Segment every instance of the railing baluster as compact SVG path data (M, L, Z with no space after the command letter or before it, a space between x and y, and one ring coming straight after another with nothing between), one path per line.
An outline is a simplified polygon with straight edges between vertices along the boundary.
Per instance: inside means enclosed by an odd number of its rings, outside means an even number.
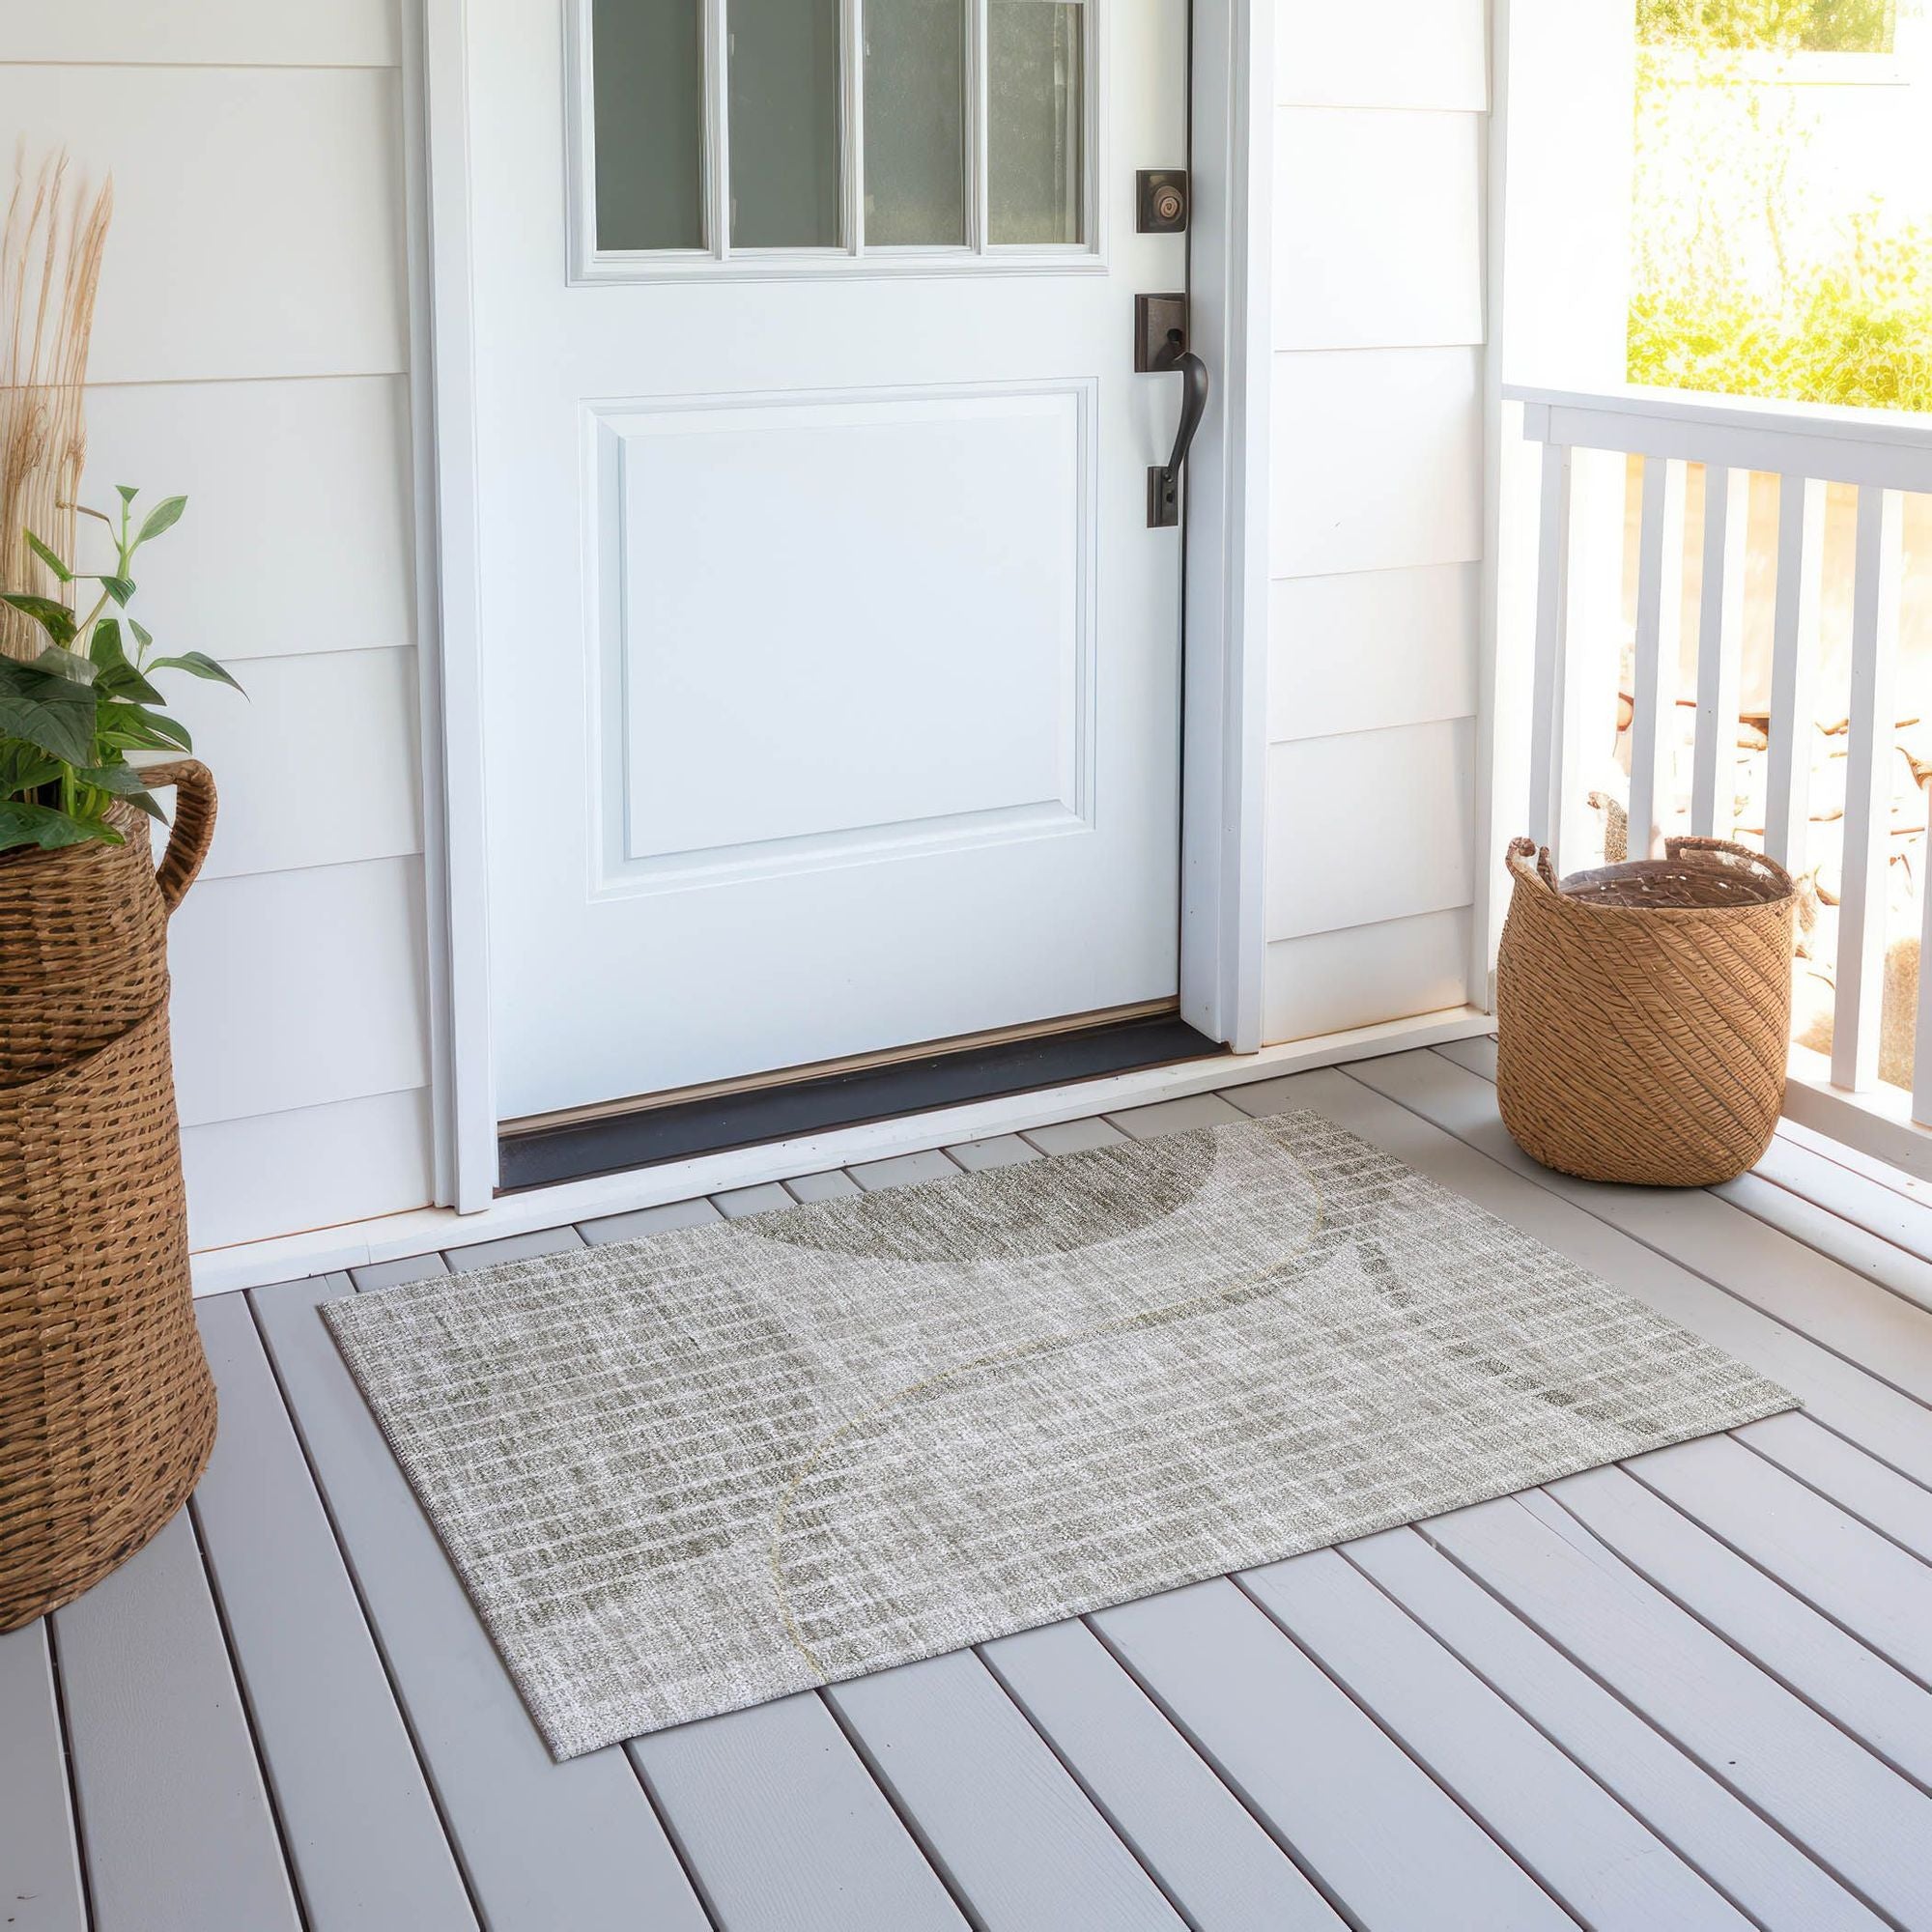
M1819 642L1819 624L1826 491L1822 481L1787 473L1780 480L1765 850L1794 873L1804 870L1807 860L1810 771L1814 724L1811 697Z
M1685 472L1683 465L1659 455L1644 457L1634 680L1634 712L1629 813L1629 856L1634 859L1662 855L1665 822L1673 816L1673 712L1680 662Z
M1568 587L1572 482L1572 451L1568 445L1546 442L1543 447L1540 503L1529 814L1529 837L1540 845L1555 846L1561 820L1564 776L1565 731L1564 687L1568 643L1569 591Z
M1693 753L1691 829L1696 836L1729 838L1735 829L1739 696L1751 475L1748 470L1706 467L1697 669L1698 711Z
M1896 670L1902 564L1902 499L1899 493L1867 486L1859 490L1854 574L1849 728L1832 1065L1833 1084L1860 1093L1878 1084L1885 961L1890 803L1893 777Z

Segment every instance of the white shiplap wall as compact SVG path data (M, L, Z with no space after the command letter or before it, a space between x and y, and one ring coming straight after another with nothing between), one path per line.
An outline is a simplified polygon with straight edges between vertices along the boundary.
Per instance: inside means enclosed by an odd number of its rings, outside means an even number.
M222 812L210 865L173 923L175 1047L194 1246L205 1248L423 1205L431 1193L398 14L395 0L338 0L307 9L221 0L169 8L138 0L0 1L0 124L38 150L63 142L89 172L114 171L117 200L91 360L89 498L110 500L115 481L190 497L185 521L142 557L140 611L161 639L231 661L251 698L193 684L179 705L221 788Z
M1280 1041L1462 1004L1465 995L1474 880L1475 731L1483 483L1484 147L1489 101L1486 0L1388 0L1374 9L1277 0L1269 697L1265 1038Z

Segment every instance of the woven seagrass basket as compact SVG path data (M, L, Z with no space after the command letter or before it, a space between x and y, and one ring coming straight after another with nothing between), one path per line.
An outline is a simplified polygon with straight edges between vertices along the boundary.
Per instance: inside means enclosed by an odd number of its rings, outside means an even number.
M191 1310L184 1193L169 1046L165 922L193 880L213 831L215 796L207 768L184 759L147 772L149 784L177 786L175 828L158 873L151 859L146 819L128 807L114 808L126 842L0 855L0 1631L11 1630L72 1599L129 1557L171 1519L199 1479L214 1439L214 1391Z
M1545 1166L1596 1180L1695 1187L1733 1178L1756 1164L1771 1141L1782 1104L1789 1038L1796 891L1783 868L1742 846L1703 838L1667 839L1665 858L1613 866L1556 880L1547 852L1519 838L1507 852L1514 885L1498 963L1498 1099L1504 1122L1520 1147Z

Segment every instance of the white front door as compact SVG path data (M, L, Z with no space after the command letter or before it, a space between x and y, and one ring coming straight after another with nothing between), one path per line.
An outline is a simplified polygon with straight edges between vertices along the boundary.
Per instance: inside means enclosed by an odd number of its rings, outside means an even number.
M1181 532L1148 526L1148 466L1166 460L1180 397L1175 376L1134 374L1134 295L1184 289L1185 238L1136 232L1135 169L1185 165L1186 0L469 0L469 47L494 1013L499 1116L517 1118L1172 997L1177 987Z

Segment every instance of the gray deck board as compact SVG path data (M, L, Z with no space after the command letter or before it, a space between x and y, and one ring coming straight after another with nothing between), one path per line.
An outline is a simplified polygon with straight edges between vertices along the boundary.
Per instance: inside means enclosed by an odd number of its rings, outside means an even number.
M1776 1824L1874 1909L1908 1926L1932 1922L1932 1801L1662 1594L1605 1567L1512 1498L1441 1517L1424 1527L1429 1539L1718 1777Z
M1562 1751L1605 1786L1727 1898L1765 1926L1816 1928L1816 1932L1871 1932L1882 1922L1781 1833L1684 1752L1635 1710L1605 1687L1413 1528L1383 1532L1345 1547L1344 1555L1409 1612Z
M87 1917L55 1686L44 1619L0 1635L0 1922L14 1932L85 1932Z
M983 1659L1111 1823L1200 1932L1246 1932L1264 1925L1278 1932L1339 1932L1345 1921L1080 1619L1076 1618L984 1645Z
M817 1692L804 1692L761 1706L636 1739L629 1747L719 1922L736 1932L845 1932L859 1924L909 1932L959 1932L966 1921Z
M864 1190L869 1192L930 1180L955 1178L962 1171L939 1150L929 1150L855 1165L844 1171Z
M1113 1651L1228 1783L1358 1923L1391 1927L1429 1926L1433 1932L1505 1932L1505 1928L1569 1927L1573 1920L1500 1846L1232 1582L1219 1579L1098 1613L1090 1619Z
M1885 1660L1720 1544L1625 1471L1605 1468L1553 1486L1550 1493L1634 1571L1921 1787L1932 1787L1932 1697Z
M603 1245L645 1237L673 1230L715 1223L724 1218L718 1208L706 1197L696 1198L590 1220L578 1225L577 1232L587 1245Z
M1441 1783L1454 1790L1499 1842L1580 1920L1605 1932L1647 1932L1659 1925L1695 1925L1713 1932L1747 1932L1750 1923L1611 1795L1574 1763L1339 1553L1322 1550L1244 1575L1242 1584L1347 1690Z
M1922 1685L1932 1683L1932 1570L1735 1442L1719 1437L1631 1461L1630 1473L1752 1565ZM1932 1704L1925 1708L1927 1745L1932 1748Z
M262 1329L350 1558L457 1851L491 1932L633 1932L640 1923L668 1932L699 1932L708 1922L627 1757L617 1747L556 1765L551 1758L318 1316L317 1304L348 1290L345 1277L253 1292Z
M1175 1932L1183 1923L1130 1852L977 1655L968 1650L831 1687L824 1695L950 1887L986 1932Z
M1735 1439L1773 1463L1864 1523L1927 1562L1932 1562L1932 1492L1902 1476L1803 1413L1767 1418L1734 1434Z
M222 1427L193 1506L311 1932L409 1925L415 1932L473 1932L476 1922L402 1719L243 1297L230 1294L202 1302L199 1320L219 1392Z
M46 1932L96 1932L373 1928L798 1932L1078 1932L1185 1924L1202 1932L1439 1932L1521 1925L1844 1932L1932 1923L1932 1205L1785 1141L1736 1189L1678 1194L1588 1188L1526 1163L1495 1120L1492 1045L1483 1040L1151 1105L448 1252L457 1269L682 1227L1300 1106L1325 1113L1794 1388L1810 1408L1443 1519L554 1765L314 1311L347 1277L254 1292L202 1307L223 1391L223 1441L191 1517L54 1622L0 1638L0 1920ZM364 1290L441 1271L433 1255L357 1268Z
M134 1558L53 1617L84 1856L97 1932L208 1932L211 1927L247 1928L247 1932L298 1932L299 1921L275 1824L191 1522L184 1510Z
M797 1205L792 1196L779 1183L771 1182L730 1190L709 1197L726 1219L745 1218Z

